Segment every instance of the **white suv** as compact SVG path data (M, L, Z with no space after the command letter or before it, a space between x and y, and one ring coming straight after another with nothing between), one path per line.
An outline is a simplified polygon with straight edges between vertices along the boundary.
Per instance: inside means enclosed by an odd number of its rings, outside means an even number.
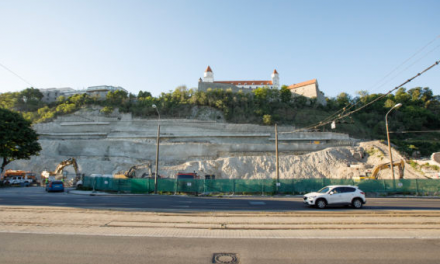
M310 206L315 206L320 209L324 208L328 205L352 205L354 208L359 209L366 203L365 193L356 186L344 185L330 185L332 186L327 186L316 192L309 193L304 195L304 203Z

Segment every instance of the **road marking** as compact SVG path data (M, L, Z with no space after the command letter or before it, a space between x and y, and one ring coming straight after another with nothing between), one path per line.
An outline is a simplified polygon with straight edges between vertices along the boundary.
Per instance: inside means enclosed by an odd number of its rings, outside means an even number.
M263 202L251 201L248 203L251 205L264 205L267 203Z
M89 233L67 232L58 232L36 231L14 231L0 230L0 233L31 234L54 235L67 235L90 236L124 237L155 237L160 238L164 237L185 238L198 238L221 239L276 239L283 240L287 239L306 240L375 240L379 239L400 240L408 240L412 239L425 240L440 240L440 236L436 235L430 236L388 236L384 235L380 236L372 236L366 237L362 236L330 237L310 236L310 237L287 236L282 237L278 236L266 236L246 235L240 234L239 236L233 235L220 236L212 235L187 235L180 233L175 233L161 234L159 235L152 232L149 234L127 234L105 233L95 233L93 234Z

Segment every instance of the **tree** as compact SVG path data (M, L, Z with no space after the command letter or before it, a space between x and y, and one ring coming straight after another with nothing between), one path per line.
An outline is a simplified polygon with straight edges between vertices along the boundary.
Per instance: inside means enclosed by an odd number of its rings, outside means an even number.
M152 94L150 92L146 91L139 91L138 96L138 98L151 97L152 97Z
M336 100L340 108L341 107L345 107L349 105L351 101L351 96L348 94L344 92L342 92L337 96Z
M18 104L18 110L23 111L37 111L39 107L40 107L42 103L41 101L44 96L43 95L39 90L32 87L24 90L19 93L19 97L17 102Z
M30 159L31 156L38 155L41 150L41 147L38 141L38 135L31 127L31 123L23 118L20 114L9 110L0 108L0 156L3 160L0 170L1 174L6 166L7 165L14 160L25 159Z
M292 96L292 92L288 89L286 85L283 85L281 88L280 93L281 101L284 103L289 103L291 100Z
M264 115L263 118L263 123L266 125L271 125L272 123L272 116L270 115Z
M109 103L113 106L121 106L123 102L127 99L128 95L128 94L126 91L118 90L115 91L111 91L107 93L106 98Z

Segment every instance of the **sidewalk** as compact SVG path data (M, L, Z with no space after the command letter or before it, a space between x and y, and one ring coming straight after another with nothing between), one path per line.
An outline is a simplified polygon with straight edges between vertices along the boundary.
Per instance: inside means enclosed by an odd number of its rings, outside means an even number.
M354 239L362 238L381 239L425 238L440 239L440 211L420 211L366 212L355 213L351 212L290 212L286 213L274 212L203 212L187 213L143 212L46 207L0 206L0 232L7 233L20 233L119 236L175 237L212 238L258 238L285 239L289 238L310 239L320 238L325 239L341 238Z

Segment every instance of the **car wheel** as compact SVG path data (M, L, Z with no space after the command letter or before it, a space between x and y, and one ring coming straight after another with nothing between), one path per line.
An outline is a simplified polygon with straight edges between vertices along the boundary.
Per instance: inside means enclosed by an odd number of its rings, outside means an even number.
M355 209L359 209L362 208L363 205L361 200L359 199L354 199L352 203L352 205Z
M325 208L327 204L326 204L325 200L321 199L317 200L319 201L315 201L317 202L315 203L317 208L319 209L323 209Z

